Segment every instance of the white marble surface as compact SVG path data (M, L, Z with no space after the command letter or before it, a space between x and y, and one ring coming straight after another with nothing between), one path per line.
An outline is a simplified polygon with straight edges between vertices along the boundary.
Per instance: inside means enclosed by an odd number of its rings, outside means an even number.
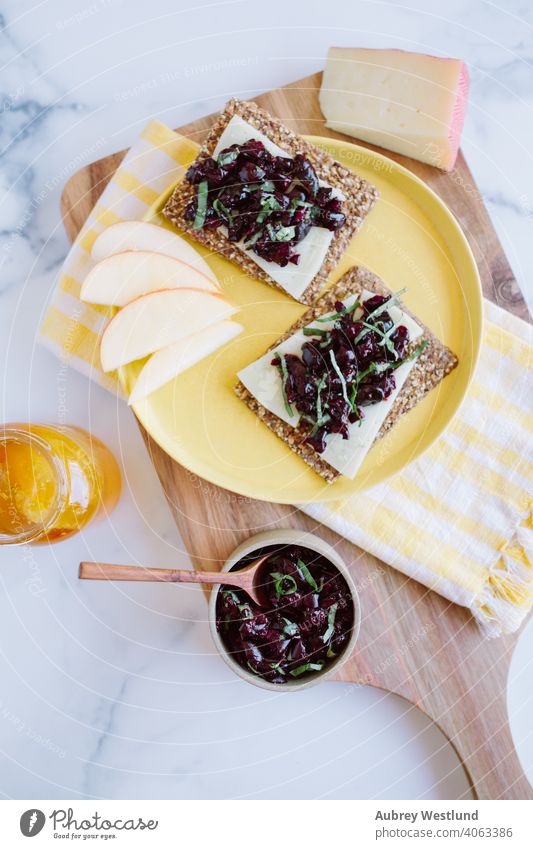
M152 114L175 126L218 108L230 94L246 97L321 68L328 45L390 46L464 57L471 67L472 89L463 147L520 284L532 302L531 268L533 59L532 6L523 0L489 3L478 0L413 0L408 4L352 0L193 2L189 0L47 0L40 2L4 0L0 6L0 90L2 163L0 167L0 343L2 420L66 420L90 427L112 447L122 462L126 493L111 520L51 549L0 551L0 795L17 798L223 798L227 797L450 798L468 792L454 754L434 727L401 701L366 688L331 683L289 698L278 698L240 683L212 651L202 593L190 588L79 585L75 566L83 558L171 565L183 560L182 546L128 410L76 373L63 374L54 358L34 345L36 330L67 245L57 205L63 183L82 164L127 145ZM517 746L533 779L533 742L530 731L532 626L524 633L511 671L510 708Z

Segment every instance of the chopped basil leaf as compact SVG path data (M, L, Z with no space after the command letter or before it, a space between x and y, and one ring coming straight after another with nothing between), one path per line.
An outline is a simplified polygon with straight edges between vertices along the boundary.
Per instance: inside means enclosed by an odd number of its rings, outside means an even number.
M331 420L331 416L327 414L321 417L322 418L315 422L313 427L308 437L314 437L320 428L325 424Z
M338 607L338 603L336 602L329 608L328 613L328 626L322 638L324 643L328 643L334 634L335 628L334 626L336 614Z
M386 333L382 333L382 337L378 343L380 345L385 345L390 352L394 355L395 359L398 359L398 355L395 348L394 344L391 338L392 334L397 330L397 326L393 325Z
M222 594L224 598L230 597L238 606L240 604L240 600L236 593L234 591L228 590L224 590L223 589Z
M382 373L388 370L394 370L418 357L426 348L428 344L428 340L424 340L410 355L393 363L389 362L377 362L371 363L369 367L357 375L357 384L361 382L365 377L372 373Z
M346 403L350 406L350 401L348 397L347 390L346 382L343 374L340 368L337 363L334 352L330 348L330 359L334 368L334 369L338 376L341 383L343 397Z
M407 288L403 288L390 297L386 302L377 307L372 312L368 314L367 319L375 317L379 315L383 312L388 311L389 307L396 305L401 299L401 296L407 292Z
M234 162L237 158L239 154L239 150L228 150L228 151L220 153L217 159L217 164L222 167L224 167Z
M370 329L373 329L373 325L370 325L364 322L364 327L356 337L353 341L354 348L370 331Z
M207 209L208 185L207 181L205 180L199 183L197 193L197 208L193 226L195 230L199 230L202 228L205 221Z
M287 368L286 363L284 358L284 354L276 351L276 355L279 360L280 364L281 375L282 381L282 392L285 408L287 412L290 416L294 415L293 409L287 398L286 387L285 385L289 377Z
M227 208L220 200L221 199L217 198L212 203L213 208L218 214L227 219L228 223L232 221L233 217L232 213Z
M284 242L293 240L295 237L295 226L289 226L285 227L281 226L276 229L273 228L272 225L268 225L267 229L270 237L272 241Z
M261 188L263 192L274 192L276 189L275 183L272 181L266 181L259 187Z
M286 673L284 669L283 669L281 665L282 661L279 661L275 663L271 663L270 666L272 670L278 672L282 675L286 675Z
M303 335L308 336L326 336L330 331L320 328L306 327L303 330Z
M400 366L415 359L421 355L428 345L428 340L423 340L419 346L408 356L392 367L396 368Z
M251 237L244 245L244 248L247 249L254 245L261 237L263 232L259 231L254 234Z
M387 367L394 370L407 363L417 358L428 347L428 340L423 340L417 348L408 356L394 363L380 363L376 364L376 371L386 371ZM377 367L381 365L381 369Z
M364 326L364 328L353 342L354 347L369 331L375 331L383 337L387 335L373 324L369 323L370 318L374 319L382 313L388 310L389 307L394 305L400 301L402 295L408 290L404 287L370 313L366 316L366 320L362 322ZM392 348L387 345L388 349L395 353L397 353L392 350L394 347L392 344ZM397 328L395 327L390 330L392 332Z
M357 376L357 384L359 384L365 377L374 372L381 373L393 368L396 364L391 363L387 362L378 362L380 363L372 362L368 368L361 372Z
M319 586L316 581L313 577L306 564L300 559L298 559L297 564L298 568L299 568L308 584L317 592L321 592L323 585L323 578Z
M311 663L305 663L290 671L290 676L297 677L309 671L319 671L323 669L324 663L322 660L321 662Z
M355 311L357 309L361 307L361 302L357 300L349 307L345 307L342 311L338 312L316 319L317 322L327 322L336 320Z
M291 209L295 209L299 207L306 208L314 207L316 204L296 198L293 198L291 204Z
M274 583L277 597L279 598L283 596L290 595L297 591L297 582L292 576L277 572L270 573L270 577L274 579ZM288 581L289 587L286 586Z
M253 613L251 608L249 604L245 602L241 602L238 596L234 591L230 590L223 590L222 594L224 598L231 598L234 602L238 608L239 612L243 615L245 619L249 619L253 617Z
M356 401L356 400L358 385L357 381L353 383L350 399L350 405L354 413L357 412Z
M317 416L316 414L317 423L321 421L323 417L321 396L321 392L325 385L327 381L327 373L325 373L320 380L317 387Z
M256 223L261 223L274 211L279 211L282 207L278 200L272 195L268 195L265 200L261 202L261 211L256 218Z
M286 623L283 629L283 633L289 636L296 636L299 632L299 626L295 623L284 617L283 618L284 622Z
M362 321L363 327L364 328L358 335L353 342L354 346L369 332L374 332L381 337L378 344L385 345L390 352L397 358L397 354L393 343L390 337L392 333L401 325L395 325L388 331L386 333L377 326L366 321Z
M358 427L360 428L362 424L363 420L363 419L360 412L357 407L357 405L353 406L353 411L356 416L358 420Z
M295 226L280 227L276 232L276 241L290 241L294 239L296 234L295 230Z
M275 191L275 184L271 181L266 181L259 184L249 184L243 185L241 190L247 192L252 192L261 191L266 193L270 193Z

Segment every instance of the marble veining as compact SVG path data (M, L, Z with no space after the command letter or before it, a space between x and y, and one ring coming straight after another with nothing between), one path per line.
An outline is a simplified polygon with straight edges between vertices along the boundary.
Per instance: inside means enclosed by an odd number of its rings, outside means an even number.
M331 683L287 699L258 691L236 679L214 651L207 628L205 598L196 587L80 585L75 574L81 558L169 566L189 562L128 408L35 346L35 335L57 273L68 248L59 210L60 192L67 178L85 163L128 145L151 115L176 127L221 106L231 94L245 98L319 69L330 44L397 47L465 58L472 74L471 98L462 147L524 294L533 305L530 271L533 180L530 145L533 108L533 13L531 5L517 0L498 4L472 0L389 2L338 1L331 16L319 0L270 0L268 22L257 0L188 3L183 0L154 0L149 5L116 0L51 0L45 3L4 0L0 23L0 343L2 419L73 422L91 428L111 446L123 467L125 495L111 519L52 549L6 549L0 552L0 796L16 798L385 798L450 798L467 792L465 778L440 734L420 714L395 698L366 688ZM525 707L531 695L530 661L533 627L524 634L513 670L510 699L515 736L526 763L533 750Z

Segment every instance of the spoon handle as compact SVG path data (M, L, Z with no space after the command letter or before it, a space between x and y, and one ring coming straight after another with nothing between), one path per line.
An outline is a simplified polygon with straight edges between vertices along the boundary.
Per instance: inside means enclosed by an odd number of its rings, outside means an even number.
M123 565L97 562L80 562L79 578L93 580L113 580L157 582L185 582L209 584L217 584L221 582L221 572L206 572L158 568L147 568L140 566ZM233 586L240 586L242 582L242 576L230 573L224 575L224 582Z

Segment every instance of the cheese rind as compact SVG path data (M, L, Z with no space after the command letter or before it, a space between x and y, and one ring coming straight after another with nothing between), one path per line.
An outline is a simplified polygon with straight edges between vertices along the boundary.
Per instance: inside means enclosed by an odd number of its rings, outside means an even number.
M297 266L292 263L282 267L259 256L251 250L244 249L242 241L237 246L245 253L289 294L296 299L300 297L319 271L328 251L334 234L325 228L313 226L301 242L296 247L301 259ZM218 141L213 153L214 159L224 149L234 144L240 145L251 139L259 140L273 156L291 157L288 153L251 125L238 116L233 116ZM344 200L344 195L333 187L333 196ZM328 186L324 181L318 180L321 186ZM226 228L220 228L224 233Z
M428 163L444 170L451 170L455 164L466 110L469 84L467 67L461 60L414 53L398 50L383 50L360 48L330 48L320 94L320 104L328 127L368 142Z
M344 440L340 434L332 434L328 436L325 451L319 456L346 477L353 479L362 463L409 374L415 363L411 360L395 370L396 387L386 401L364 407L364 417L360 423L356 422L348 425L349 439ZM304 335L302 327L273 350L269 351L257 360L240 371L238 375L241 382L262 406L288 424L297 427L301 417L293 406L294 414L290 415L285 407L279 370L271 365L277 350L281 353L301 355L303 342L310 340ZM395 326L402 324L407 327L411 340L417 340L423 331L414 320L397 306L393 306L388 309ZM351 306L359 296L355 294L342 300L347 307ZM334 321L320 323L321 329L332 329ZM363 300L372 297L374 293L365 290L362 294ZM316 326L314 321L309 326Z

